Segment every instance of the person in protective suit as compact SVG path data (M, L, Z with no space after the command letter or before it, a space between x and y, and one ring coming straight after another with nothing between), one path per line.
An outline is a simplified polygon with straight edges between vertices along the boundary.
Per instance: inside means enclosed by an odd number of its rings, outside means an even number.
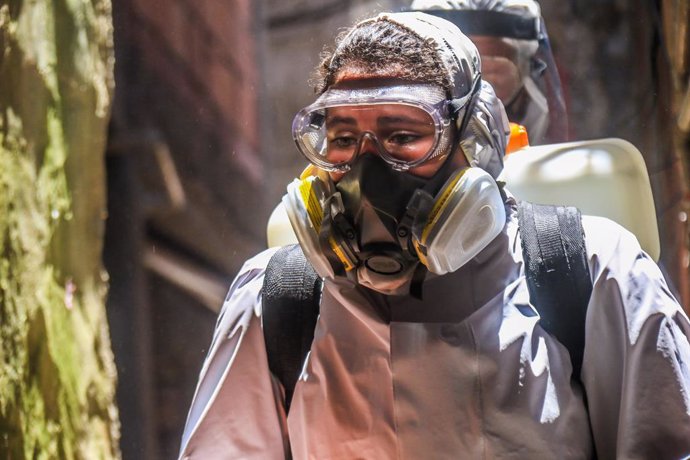
M669 291L656 264L644 253L633 235L608 219L583 216L587 261L592 283L581 377L575 380L568 350L543 329L527 288L514 200L495 180L501 170L508 129L505 112L490 85L482 80L480 57L474 44L449 21L419 12L384 13L358 23L340 38L334 51L321 63L319 97L295 116L292 130L299 149L315 168L289 186L284 202L306 257L324 281L314 338L287 411L284 388L268 368L262 323L262 286L267 263L277 249L269 249L247 261L229 289L190 409L182 440L180 459L367 458L679 458L690 454L690 322Z
M482 75L492 86L505 107L509 120L524 126L527 130L531 144L537 145L568 141L567 115L558 72L552 54L548 35L538 2L531 0L413 0L409 9L429 13L449 20L458 26L478 47L482 60Z

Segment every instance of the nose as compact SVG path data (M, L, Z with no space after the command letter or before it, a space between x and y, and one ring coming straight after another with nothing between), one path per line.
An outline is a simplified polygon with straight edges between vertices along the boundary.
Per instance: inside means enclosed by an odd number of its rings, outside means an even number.
M374 134L370 132L366 132L362 134L357 151L357 156L367 153L378 155L379 153L379 148L378 143Z

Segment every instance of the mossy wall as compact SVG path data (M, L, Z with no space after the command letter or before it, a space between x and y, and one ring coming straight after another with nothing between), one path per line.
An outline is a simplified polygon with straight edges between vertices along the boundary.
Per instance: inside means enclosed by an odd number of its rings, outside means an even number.
M0 235L2 252L0 266L0 459L119 459L119 424L114 398L116 378L104 307L107 279L100 263L105 217L105 183L104 154L113 84L113 60L111 6L109 0L3 0L0 4Z

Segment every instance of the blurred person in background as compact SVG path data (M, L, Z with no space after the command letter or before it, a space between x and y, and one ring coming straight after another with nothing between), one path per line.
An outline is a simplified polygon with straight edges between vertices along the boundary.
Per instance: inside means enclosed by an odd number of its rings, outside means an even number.
M535 0L413 0L410 10L425 12L451 21L463 31L477 46L482 60L482 78L490 83L505 107L509 120L525 127L532 145L548 144L566 141L568 136L567 114L559 76L552 53L548 36L539 5Z

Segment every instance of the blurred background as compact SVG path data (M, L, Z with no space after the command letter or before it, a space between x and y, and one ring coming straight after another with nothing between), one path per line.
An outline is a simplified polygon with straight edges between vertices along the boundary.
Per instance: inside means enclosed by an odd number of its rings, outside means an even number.
M101 83L110 89L101 124L64 125L64 131L103 136L89 153L105 166L72 200L96 200L94 248L102 247L101 296L113 354L108 351L107 331L100 329L98 368L113 380L108 361L116 367L115 405L101 401L112 446L103 450L127 460L176 458L185 417L225 292L244 260L266 247L266 221L289 183L306 165L293 144L290 127L295 112L315 98L308 80L324 44L331 44L340 29L376 12L408 7L409 1L317 0L120 0L112 2L93 0L88 8L72 13L68 2L54 2L54 23L46 23L55 40L72 40L69 50L77 48L89 20L104 21L107 34L87 33L85 41L100 39L100 57L106 66ZM690 153L690 30L690 1L680 0L542 0L541 5L561 78L569 116L571 140L619 137L630 141L643 153L653 189L661 241L661 263L686 309L690 302L688 271L688 161ZM6 50L0 68L4 133L12 123L8 109L21 105L18 97L37 98L27 88L32 81L12 73L34 54L12 52L22 47L17 34L37 10L31 1L0 1L0 45ZM0 399L4 403L0 449L10 453L6 458L29 458L25 434L19 451L8 435L23 430L21 398ZM86 291L65 268L57 274L60 302ZM39 362L41 354L30 347L23 373L38 372L37 386L45 395L52 391ZM64 106L70 93L58 51L54 66L56 86ZM83 444L70 455L60 439L51 449L60 454L44 458L90 458ZM67 177L68 186L88 174L82 162ZM54 237L43 263L56 263ZM75 266L88 246L84 241L72 253ZM26 248L5 244L5 254L26 254ZM25 346L4 336L3 349ZM45 336L31 329L25 335L39 341ZM43 156L32 155L32 165L42 164ZM74 428L76 440L89 430ZM40 49L34 60L40 77ZM21 152L36 152L31 141ZM12 221L0 229L7 236ZM12 149L5 135L3 149ZM27 457L11 456L21 450Z

